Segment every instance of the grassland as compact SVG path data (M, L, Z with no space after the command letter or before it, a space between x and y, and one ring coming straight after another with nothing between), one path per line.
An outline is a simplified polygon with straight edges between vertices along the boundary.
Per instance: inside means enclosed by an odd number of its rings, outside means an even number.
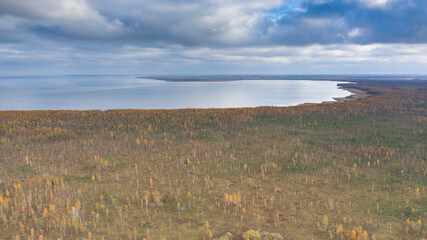
M427 86L425 82L361 82L355 87L370 93L369 97L353 101L330 104L233 109L136 110L86 111L0 111L0 239L206 239L215 238L229 231L241 240L242 233L250 229L279 233L287 239L425 239L427 230L426 161Z

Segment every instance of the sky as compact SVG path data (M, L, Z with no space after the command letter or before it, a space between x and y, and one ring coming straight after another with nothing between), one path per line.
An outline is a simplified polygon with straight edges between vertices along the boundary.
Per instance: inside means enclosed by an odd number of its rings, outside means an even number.
M0 0L0 75L108 74L161 75L281 74L427 74L427 0L201 0L197 1L189 0Z

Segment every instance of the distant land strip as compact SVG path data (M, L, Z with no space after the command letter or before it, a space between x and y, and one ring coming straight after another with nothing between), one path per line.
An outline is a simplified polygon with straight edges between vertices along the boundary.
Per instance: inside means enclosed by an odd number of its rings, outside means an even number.
M214 75L210 76L206 75L207 76L160 76L138 77L136 78L148 79L152 79L168 81L175 82L197 82L201 81L210 82L232 81L243 80L306 80L329 81L351 81L355 82L374 81L423 81L427 80L427 75Z

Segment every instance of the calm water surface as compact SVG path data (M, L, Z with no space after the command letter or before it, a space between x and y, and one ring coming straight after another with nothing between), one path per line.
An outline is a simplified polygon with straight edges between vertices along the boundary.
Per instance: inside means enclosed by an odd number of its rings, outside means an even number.
M25 77L0 77L0 110L41 110L74 109L82 110L91 109L168 109L191 108L220 108L243 107L272 106L287 106L305 103L319 103L325 101L332 101L334 97L345 97L351 94L347 91L336 87L339 82L325 81L293 80L246 80L222 82L170 82L147 79L138 79L132 76L27 76Z

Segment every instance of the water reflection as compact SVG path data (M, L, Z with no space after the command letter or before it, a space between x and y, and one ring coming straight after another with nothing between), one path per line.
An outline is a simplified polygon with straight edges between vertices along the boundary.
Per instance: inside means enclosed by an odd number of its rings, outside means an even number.
M167 109L190 108L217 108L296 105L302 103L316 103L324 101L331 101L335 97L344 97L351 94L347 91L337 88L338 82L325 81L291 80L247 80L223 82L170 82L146 79L138 79L131 76L76 76L42 77L35 76L31 77L0 77L0 110L35 110L58 109L125 109L129 108L138 109Z

